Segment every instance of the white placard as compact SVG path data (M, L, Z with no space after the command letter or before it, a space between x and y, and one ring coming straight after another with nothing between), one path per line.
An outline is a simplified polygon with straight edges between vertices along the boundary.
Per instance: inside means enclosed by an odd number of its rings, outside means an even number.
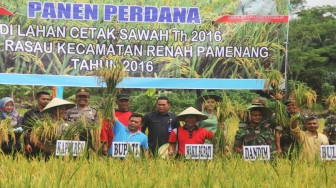
M56 147L56 156L64 156L72 154L72 156L82 156L85 149L85 145L86 143L85 141L81 141L63 140L57 140Z
M186 144L185 147L185 159L195 159L208 160L213 159L213 145L211 144Z
M336 145L321 145L321 160L336 160Z
M112 145L112 156L115 157L125 157L131 153L135 154L134 155L134 156L139 157L140 155L140 142L113 142Z
M270 149L269 145L259 145L255 146L244 146L243 149L243 153L245 161L265 160L269 160L270 158Z

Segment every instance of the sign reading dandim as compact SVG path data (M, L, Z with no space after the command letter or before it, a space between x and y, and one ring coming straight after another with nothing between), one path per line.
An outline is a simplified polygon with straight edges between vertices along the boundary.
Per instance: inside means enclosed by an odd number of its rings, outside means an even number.
M244 146L243 150L243 154L245 161L265 160L269 160L270 158L270 149L269 145L260 145L256 146Z

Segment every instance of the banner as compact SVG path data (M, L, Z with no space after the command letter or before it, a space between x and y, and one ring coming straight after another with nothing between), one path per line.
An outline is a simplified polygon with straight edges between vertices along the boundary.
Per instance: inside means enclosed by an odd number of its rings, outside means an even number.
M124 82L123 87L140 88L158 87L157 78L160 78L159 88L176 88L243 89L262 89L262 83L256 81L263 72L271 68L278 69L285 74L285 63L289 0L214 0L165 1L161 0L153 1L114 1L110 0L94 3L88 0L84 0L79 3L74 1L61 2L39 0L35 1L21 1L3 0L0 7L0 84L7 84L53 85L80 86L87 86L96 87L97 83L92 75L98 69L103 66L113 67L116 63L122 63L130 78ZM76 80L77 75L87 77L88 81L84 84ZM232 81L236 83L230 86L226 85ZM13 76L17 79L11 79L9 75ZM50 79L49 75L57 77Z

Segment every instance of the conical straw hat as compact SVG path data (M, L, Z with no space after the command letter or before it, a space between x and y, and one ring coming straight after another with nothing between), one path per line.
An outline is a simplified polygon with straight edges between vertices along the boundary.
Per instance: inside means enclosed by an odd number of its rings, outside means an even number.
M75 106L76 105L72 102L67 101L59 98L55 98L53 99L49 102L49 104L41 111L46 111L51 109L51 108L65 105L67 109L69 109Z
M202 113L196 109L192 107L190 107L188 108L179 114L176 118L176 120L184 120L184 118L188 115L194 115L198 117L198 121L200 121L202 119L204 120L209 118Z

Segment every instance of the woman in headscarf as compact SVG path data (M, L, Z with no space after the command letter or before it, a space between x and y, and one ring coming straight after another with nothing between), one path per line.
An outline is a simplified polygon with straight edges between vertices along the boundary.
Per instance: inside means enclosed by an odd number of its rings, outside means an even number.
M7 121L10 123L9 127L13 128L9 131L14 131L15 136L15 140L11 135L8 135L8 142L4 141L2 141L1 146L1 150L6 154L14 153L20 150L22 146L21 147L21 142L20 137L23 130L21 126L20 128L22 117L15 109L15 105L13 99L9 97L5 97L0 100L0 122L6 119L10 119Z
M206 119L202 119L196 124L201 128L203 128L208 130L215 134L216 131L218 127L217 115L216 108L216 103L222 101L222 97L219 96L214 94L205 94L207 95L203 95L198 98L197 99L195 103L201 110L202 108L202 113L208 118ZM211 143L208 139L207 141L206 139L205 144L211 144Z

